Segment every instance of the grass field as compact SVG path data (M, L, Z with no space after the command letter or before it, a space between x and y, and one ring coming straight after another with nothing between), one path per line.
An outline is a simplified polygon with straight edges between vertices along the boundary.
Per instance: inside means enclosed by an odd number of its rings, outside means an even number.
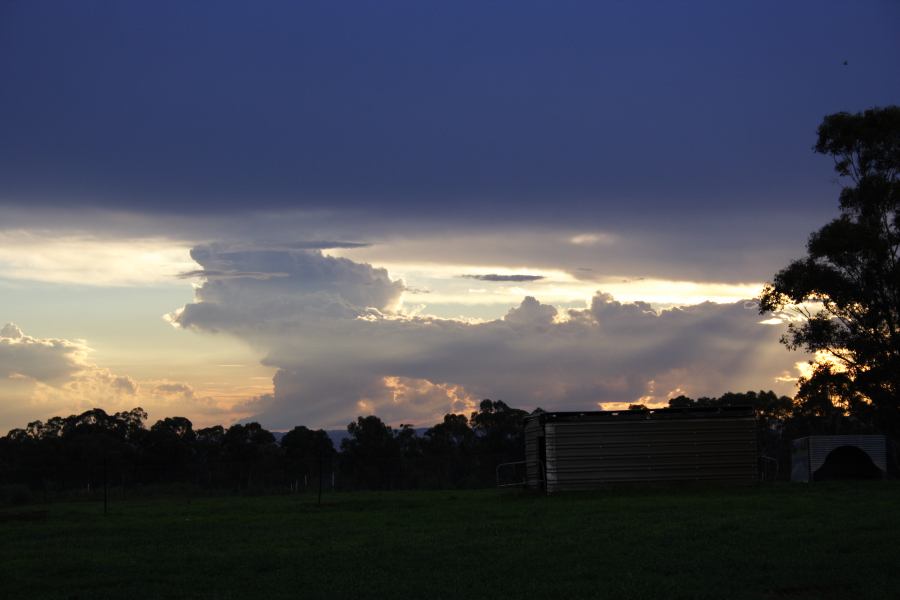
M0 593L10 598L503 598L900 598L900 485L894 482L838 485L773 485L744 489L619 490L548 497L494 491L327 494L320 508L309 495L250 497L132 499L112 504L107 517L96 502L41 504L0 510Z

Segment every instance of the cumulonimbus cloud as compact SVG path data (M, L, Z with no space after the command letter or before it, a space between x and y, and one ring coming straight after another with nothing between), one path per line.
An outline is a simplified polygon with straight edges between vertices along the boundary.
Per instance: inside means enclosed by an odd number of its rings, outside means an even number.
M448 411L462 409L481 397L501 398L523 408L591 409L603 404L640 401L662 403L671 391L712 394L734 389L787 386L774 380L789 366L789 356L777 343L780 327L760 324L758 315L743 303L725 304L707 303L656 311L647 303L620 303L607 294L597 293L588 308L563 311L527 296L502 319L479 323L405 315L396 310L405 286L382 269L309 251L218 251L214 246L196 247L191 256L205 268L285 272L289 276L270 280L242 279L208 280L197 289L195 301L169 316L173 323L188 329L231 333L265 351L264 363L276 367L273 397L259 403L257 417L273 427L300 424L338 426L356 415L373 412L391 420L428 423Z

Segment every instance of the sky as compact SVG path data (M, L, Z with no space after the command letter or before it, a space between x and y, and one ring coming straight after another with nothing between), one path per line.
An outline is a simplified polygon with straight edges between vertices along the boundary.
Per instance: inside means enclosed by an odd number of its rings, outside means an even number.
M634 402L661 407L669 397L767 389L791 395L807 358L780 346L784 316L758 314L752 300L779 269L803 253L807 235L837 214L838 182L830 159L813 153L816 127L825 115L898 103L900 92L900 4L894 1L708 2L133 2L0 0L0 423L0 431L98 406L110 411L142 406L155 418L184 415L200 426L255 420L275 430L299 425L340 429L358 415L377 414L391 424L433 425L447 412L470 412L483 397L530 410L613 410Z

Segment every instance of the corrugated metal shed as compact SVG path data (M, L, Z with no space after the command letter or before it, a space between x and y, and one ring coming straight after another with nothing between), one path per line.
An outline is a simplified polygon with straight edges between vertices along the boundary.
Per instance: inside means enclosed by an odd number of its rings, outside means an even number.
M606 411L575 413L541 413L528 417L525 430L527 473L527 485L533 489L544 489L548 492L591 489L622 482L706 481L744 483L756 482L758 476L755 412L750 407L711 407L686 409L660 409L645 411Z
M886 476L887 470L887 438L883 435L816 435L793 440L791 481L807 482L813 481L816 473L825 463L829 456L834 450L845 447L857 448L866 454L875 466Z
M543 465L543 458L545 453L545 449L543 431L543 426L539 419L530 418L525 421L525 447L526 469L526 487L533 489L540 489L544 480Z

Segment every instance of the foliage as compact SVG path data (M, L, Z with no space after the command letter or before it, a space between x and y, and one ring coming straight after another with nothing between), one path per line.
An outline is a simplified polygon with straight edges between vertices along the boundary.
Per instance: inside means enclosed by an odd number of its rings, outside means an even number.
M344 467L356 480L362 482L367 489L389 489L396 486L397 468L400 456L400 447L391 428L385 424L376 416L361 417L347 426L349 437L343 440L341 446Z
M827 116L819 127L815 151L834 157L836 171L847 183L840 193L840 216L812 234L807 244L807 257L795 261L776 274L760 295L760 312L792 310L798 320L791 323L782 343L792 349L802 349L816 356L813 374L800 382L800 412L834 419L838 416L853 417L858 422L893 434L900 433L900 210L900 107L893 106L854 114L840 113Z
M297 426L285 434L280 441L286 475L289 481L292 476L296 479L290 485L295 490L299 490L301 481L304 489L317 489L321 485L326 472L330 472L335 451L333 443L324 430L312 430L304 426Z
M526 411L509 407L502 400L494 401L486 399L480 403L478 411L471 413L470 422L473 430L482 445L490 452L504 455L510 460L520 453L524 443L524 419L528 415Z
M434 425L425 432L422 444L424 453L427 459L430 471L437 487L468 487L472 485L477 465L479 461L477 439L465 415L446 414L441 423Z
M750 391L742 393L729 392L717 397L700 397L695 400L683 395L669 399L668 404L670 408L682 408L720 406L748 406L754 408L758 418L762 420L765 424L783 421L791 416L792 401L789 397L779 396L772 391Z

